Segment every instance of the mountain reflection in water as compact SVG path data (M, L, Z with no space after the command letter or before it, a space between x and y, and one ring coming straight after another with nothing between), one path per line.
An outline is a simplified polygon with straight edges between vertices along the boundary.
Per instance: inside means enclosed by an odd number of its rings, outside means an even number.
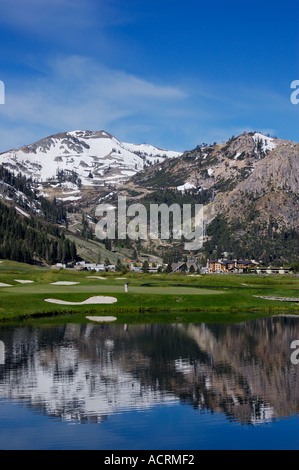
M69 324L52 327L36 326L0 327L0 339L5 346L5 361L0 367L0 398L16 400L43 414L76 423L89 422L101 422L113 414L134 410L145 410L158 405L168 406L174 403L186 404L201 412L223 412L228 419L237 421L245 425L253 425L298 414L299 408L299 365L292 365L290 343L299 337L299 318L272 317L239 324L179 324L165 325Z

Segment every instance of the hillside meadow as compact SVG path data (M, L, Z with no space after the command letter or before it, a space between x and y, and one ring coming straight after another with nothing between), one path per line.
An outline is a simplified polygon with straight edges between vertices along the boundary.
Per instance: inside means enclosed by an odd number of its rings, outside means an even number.
M191 276L179 274L100 273L85 271L60 270L50 269L9 261L3 259L0 263L0 322L18 322L26 320L42 321L87 322L86 315L114 315L117 323L200 322L216 322L243 321L259 317L280 314L299 314L299 302L264 299L256 296L275 297L297 299L299 295L299 278L291 275L266 275L262 276L249 274L237 275L197 275ZM113 299L113 303L72 305L61 305L59 301L81 303L96 296ZM125 282L130 282L127 294L124 286ZM53 299L53 304L44 299Z

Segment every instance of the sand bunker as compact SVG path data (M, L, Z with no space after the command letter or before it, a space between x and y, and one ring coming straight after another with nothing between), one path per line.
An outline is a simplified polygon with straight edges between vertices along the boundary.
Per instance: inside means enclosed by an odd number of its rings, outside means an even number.
M86 278L91 279L95 279L106 280L107 278L106 277L96 276L89 276Z
M259 298L263 299L277 301L294 302L299 302L299 298L291 298L283 297L265 296L261 296L255 295L253 296Z
M80 283L78 282L62 281L57 281L59 282L50 283L53 285L75 285Z
M2 283L0 283L0 287L9 287L13 285Z
M117 318L112 316L86 316L86 320L87 319L91 321L100 322L108 322L117 320Z
M118 277L114 279L118 280L124 280L128 278L125 277Z
M63 305L76 305L105 304L109 304L117 302L117 299L113 297L103 296L93 296L81 302L72 302L49 298L48 299L44 299L45 302L53 303Z
M291 318L295 318L299 319L299 315L297 314L298 315L294 314L280 314L276 315L273 315L272 318L277 317L284 317Z
M34 283L34 281L30 280L18 280L16 279L13 281L24 284L30 283Z

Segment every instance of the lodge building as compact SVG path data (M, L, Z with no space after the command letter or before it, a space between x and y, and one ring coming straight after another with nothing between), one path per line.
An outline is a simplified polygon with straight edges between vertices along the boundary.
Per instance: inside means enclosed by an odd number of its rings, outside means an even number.
M247 272L251 268L255 268L260 264L254 260L232 260L221 259L217 260L207 261L207 269L209 273L220 273L224 272L229 273L240 273Z

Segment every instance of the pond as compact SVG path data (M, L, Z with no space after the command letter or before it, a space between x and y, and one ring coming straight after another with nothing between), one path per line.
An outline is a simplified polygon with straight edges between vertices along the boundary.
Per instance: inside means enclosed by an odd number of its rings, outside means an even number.
M243 323L227 324L162 324L132 325L84 323L46 326L24 324L17 326L0 325L0 448L5 450L16 449L46 449L151 450L270 449L299 449L299 368L292 342L299 339L299 318L271 317Z

